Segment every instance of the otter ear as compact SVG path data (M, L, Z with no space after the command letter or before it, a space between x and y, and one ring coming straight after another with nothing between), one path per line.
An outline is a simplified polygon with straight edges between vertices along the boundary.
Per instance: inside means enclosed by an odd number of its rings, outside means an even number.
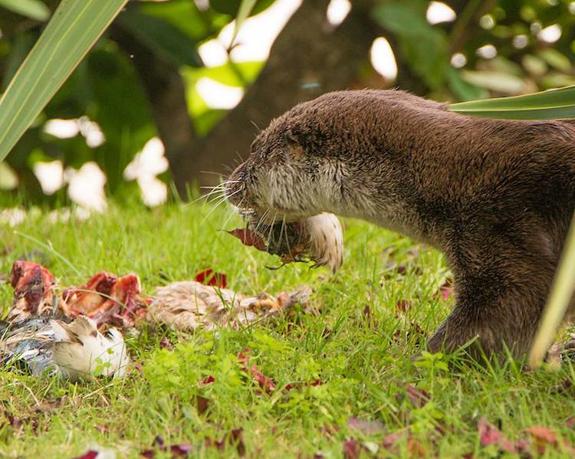
M293 128L290 128L285 133L285 138L288 145L289 153L291 156L298 159L304 156L304 149L300 141L300 132Z
M301 134L300 131L294 128L291 128L286 131L285 132L285 138L287 142L290 146L300 145L300 138Z

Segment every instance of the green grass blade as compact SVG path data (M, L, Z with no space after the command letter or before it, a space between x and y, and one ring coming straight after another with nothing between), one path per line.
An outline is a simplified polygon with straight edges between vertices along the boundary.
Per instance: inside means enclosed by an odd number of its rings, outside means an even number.
M38 41L14 77L0 100L0 161L4 159L20 138L80 62L128 0L62 0L58 8Z
M0 0L0 6L20 15L39 21L45 21L49 19L50 15L50 10L42 1L38 0Z
M479 100L452 104L448 107L452 111L464 114L495 118L532 120L541 119L575 119L575 85L562 88L549 90L526 95Z
M534 368L540 366L546 353L556 336L559 327L564 317L569 304L575 290L575 216L572 221L560 264L557 271L551 293L544 311L537 334L534 341L529 357L529 365Z

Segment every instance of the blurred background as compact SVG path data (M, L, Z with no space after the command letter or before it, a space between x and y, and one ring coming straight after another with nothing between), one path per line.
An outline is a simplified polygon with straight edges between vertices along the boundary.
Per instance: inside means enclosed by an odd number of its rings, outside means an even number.
M203 187L214 185L248 154L252 138L273 118L295 104L335 89L398 88L441 101L458 101L484 97L514 95L575 83L572 60L575 49L575 2L560 0L446 0L442 2L419 0L259 0L234 40L234 23L240 0L132 0L0 167L0 202L16 202L21 206L62 207L74 202L87 213L104 211L110 199L133 202L134 198L153 208L179 196L186 197ZM4 91L59 2L55 0L0 0L0 91Z

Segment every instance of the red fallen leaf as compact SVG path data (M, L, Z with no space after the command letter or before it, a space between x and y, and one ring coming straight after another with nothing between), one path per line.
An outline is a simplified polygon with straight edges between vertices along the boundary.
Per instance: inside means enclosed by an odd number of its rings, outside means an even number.
M424 390L418 389L414 386L409 383L406 388L406 393L410 401L416 408L420 408L427 404L431 398L430 394Z
M92 450L90 450L85 453L75 458L76 459L96 459L99 454L98 451Z
M250 374L252 377L258 384L266 393L270 393L274 391L276 386L273 380L262 373L255 364L249 367L249 351L247 350L239 353L238 356L238 360L240 363L243 371Z
M398 300L395 307L397 311L404 313L409 309L411 308L411 302L407 300L403 299L402 300Z
M170 445L169 449L172 455L172 457L187 457L190 453L192 450L192 445L190 444L178 444L174 445Z
M478 431L480 438L480 443L483 447L491 445L497 445L501 451L512 453L518 452L517 446L503 435L501 431L487 421L486 418L481 418L478 423Z
M225 274L217 272L210 268L204 270L197 273L195 277L195 280L205 285L213 286L221 288L227 288L227 277Z
M157 435L154 439L152 445L153 446L159 448L164 448L165 446L165 442L163 438L159 435Z
M543 426L533 426L526 429L525 428L526 432L530 433L534 438L543 442L547 444L553 444L553 445L557 443L557 436L555 432L548 428Z
M246 448L243 439L243 428L235 428L230 433L230 443L235 444L237 452L240 457L244 457L246 453Z
M361 451L361 445L354 439L346 439L343 444L343 454L345 459L359 459Z
M163 337L160 341L159 346L160 344L160 348L169 350L173 350L174 346L172 343L167 337Z
M213 447L222 452L228 445L235 446L237 452L240 457L244 457L246 453L246 448L243 439L243 428L237 428L232 430L227 434L225 434L221 440L215 440L206 436L204 443L207 448Z
M147 449L140 452L140 455L145 458L147 459L151 459L155 458L155 451L151 449Z
M247 228L237 228L226 232L237 238L246 246L252 246L261 251L267 251L267 245L264 239L254 231Z
M205 414L209 406L209 399L199 395L197 395L196 398L196 406L199 414L201 415Z
M349 417L347 424L349 428L356 430L366 435L373 435L382 433L385 429L384 425L381 421L377 420L366 420L360 419L356 417Z
M531 435L535 441L537 449L540 454L544 454L547 444L552 446L557 445L557 436L555 432L548 428L543 426L533 426L524 430Z
M567 427L572 429L575 428L575 416L572 416L568 418L565 423Z
M399 440L403 437L404 433L404 431L398 431L400 432L395 432L388 435L384 437L383 442L383 447L388 450L392 449Z
M215 380L214 376L210 375L209 375L202 379L201 384L206 385L207 385L211 384L215 382Z
M407 448L409 453L409 457L416 457L423 458L428 456L426 451L423 445L416 439L410 436L407 442Z
M488 422L485 418L480 418L478 425L478 429L480 438L480 442L481 446L497 445L503 437L502 433L494 426Z

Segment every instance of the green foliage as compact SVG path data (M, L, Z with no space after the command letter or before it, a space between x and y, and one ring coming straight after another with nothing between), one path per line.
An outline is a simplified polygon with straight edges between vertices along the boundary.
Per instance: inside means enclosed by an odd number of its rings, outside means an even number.
M27 17L34 20L45 21L50 17L50 11L46 5L40 0L0 0L0 8L4 8Z
M386 2L374 11L375 16L385 28L394 34L399 41L400 51L416 73L425 80L430 89L435 90L444 85L449 67L448 52L448 42L446 34L441 30L430 25L425 18L428 2L423 0L409 0L400 2Z
M94 0L63 0L53 19L36 45L11 82L0 101L0 160L4 159L22 135L57 91L126 2L126 0L111 0L104 5Z
M120 23L133 35L153 52L167 61L172 63L177 66L202 66L202 62L197 50L197 43L188 35L178 27L163 19L133 9L120 16Z
M245 88L255 80L264 62L227 63L210 69L203 65L198 50L203 43L218 36L223 27L235 20L234 35L247 15L257 14L273 4L273 0L211 0L201 10L193 0L171 0L162 2L136 1L128 3L114 24L111 33L104 36L43 111L37 114L31 127L13 148L7 162L20 181L20 190L32 200L54 203L65 197L65 190L52 197L44 197L31 171L37 161L62 160L65 167L77 168L87 161L96 161L108 176L107 191L121 195L134 187L127 186L122 176L123 168L157 131L149 100L141 85L142 77L117 36L127 35L160 59L178 67L184 78L189 112L196 134L205 137L227 112L209 107L197 91L196 85L200 78L206 77L226 85ZM371 18L391 44L399 67L399 82L409 90L440 100L465 101L492 96L508 96L575 84L573 28L575 21L568 1L512 0L495 0L489 10L482 1L453 2L455 8L462 4L455 21L431 25L426 19L429 0L382 0L373 7ZM46 6L56 3L37 0L0 0L0 7L7 12L0 15L0 79L4 90L41 32L43 24L38 22L46 19ZM107 141L97 148L90 148L81 135L64 140L43 133L45 123L54 118L75 119L85 115L100 126ZM555 24L561 26L562 36L552 44L544 42L539 35L541 30ZM376 78L372 69L359 77L370 85L391 87L394 83ZM481 49L490 44L498 54L487 58ZM565 115L560 105L546 112L548 116ZM230 43L222 43L222 50L230 52ZM457 56L457 68L451 63L454 52ZM16 129L8 133L14 137Z
M575 86L562 88L549 90L529 95L471 101L450 105L450 110L464 114L495 118L534 120L549 119L575 119Z
M447 269L442 255L426 246L420 247L416 259L409 255L414 242L375 226L351 220L346 221L346 263L336 276L297 263L273 272L262 267L270 263L270 256L247 248L217 229L234 227L228 212L197 205L170 205L151 211L135 204L68 224L53 221L56 215L33 210L18 227L0 226L0 272L8 272L13 261L22 255L45 263L63 286L78 285L99 269L119 274L134 272L141 276L144 293L151 294L155 286L195 277L195 273L208 267L227 274L231 289L252 295L264 291L274 294L308 283L314 290L309 311L295 310L293 314L235 330L222 329L185 334L158 327L139 327L138 333L125 335L134 363L126 379L75 384L52 379L35 378L4 369L0 373L0 397L4 422L0 426L0 457L78 457L92 445L115 449L118 456L137 457L160 435L167 444L190 443L195 457L236 456L233 445L221 450L207 444L220 440L233 429L242 427L247 457L311 457L320 450L325 457L343 457L343 443L352 437L364 447L379 447L378 457L413 457L408 437L420 441L424 457L498 456L497 450L480 446L476 423L483 415L513 441L524 436L524 428L540 424L556 431L561 441L545 450L546 457L569 456L562 448L563 441L575 442L575 434L568 421L575 410L573 365L568 363L557 372L526 372L513 363L491 367L462 362L450 355L422 354L418 360L411 357L423 352L425 339L448 314L453 302L440 300L436 294ZM249 347L251 363L276 382L276 390L267 395L242 368L236 354ZM417 407L406 394L408 385L427 392L431 400ZM364 421L379 421L373 434L350 427L348 422L352 416ZM11 304L12 288L6 283L0 283L0 305L6 309ZM413 307L402 313L395 306L399 299L409 299ZM395 433L400 437L387 451L383 439ZM389 266L391 262L408 268L408 276ZM207 411L199 410L198 395L207 400ZM63 397L60 405L49 408L57 397ZM22 422L9 422L10 414Z

